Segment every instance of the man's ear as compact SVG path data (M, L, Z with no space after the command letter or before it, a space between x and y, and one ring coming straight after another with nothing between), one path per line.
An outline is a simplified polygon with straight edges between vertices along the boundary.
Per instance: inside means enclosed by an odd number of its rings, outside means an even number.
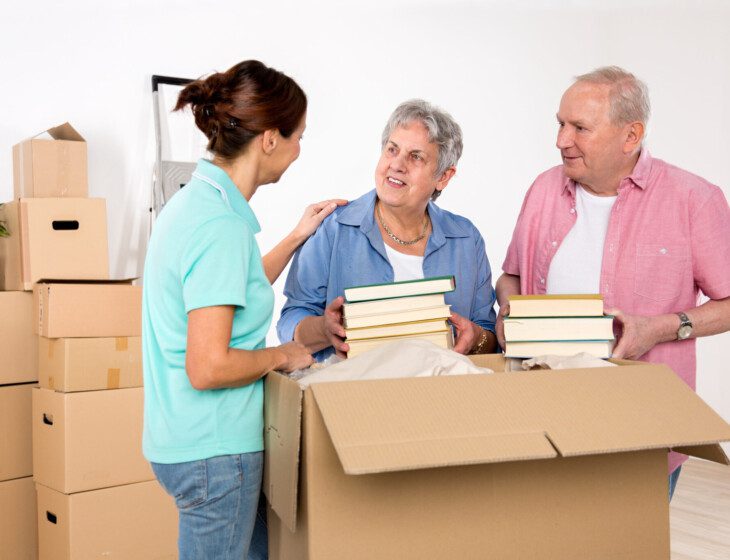
M643 123L637 121L627 125L624 146L624 153L628 154L633 152L638 148L639 148L644 137L645 131L645 127Z
M270 155L275 149L277 145L279 138L279 131L275 129L270 129L264 131L262 135L262 149L266 155Z

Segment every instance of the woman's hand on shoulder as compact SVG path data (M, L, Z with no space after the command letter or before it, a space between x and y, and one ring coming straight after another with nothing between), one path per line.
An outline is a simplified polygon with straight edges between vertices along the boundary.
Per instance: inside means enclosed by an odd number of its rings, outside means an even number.
M339 206L346 205L349 201L342 199L329 199L307 206L302 217L297 225L292 232L292 236L297 240L299 244L303 243L308 237L312 235L323 221L328 216Z

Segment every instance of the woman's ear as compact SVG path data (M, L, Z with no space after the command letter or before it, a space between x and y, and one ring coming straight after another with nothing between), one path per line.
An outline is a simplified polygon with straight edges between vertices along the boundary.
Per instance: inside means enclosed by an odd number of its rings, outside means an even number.
M275 129L264 130L264 132L262 135L262 148L265 154L270 155L275 149L277 145L279 137L279 131Z

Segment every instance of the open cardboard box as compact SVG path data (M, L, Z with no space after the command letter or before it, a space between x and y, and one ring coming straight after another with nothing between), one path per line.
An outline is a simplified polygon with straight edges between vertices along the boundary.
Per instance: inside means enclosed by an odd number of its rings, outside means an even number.
M501 355L472 356L473 361L500 374L319 383L302 392L297 383L275 372L266 377L265 417L266 463L264 489L270 505L269 532L271 560L377 559L560 559L613 558L645 560L670 558L667 450L671 449L728 465L728 460L717 442L730 439L730 427L666 366L622 361L619 367L550 371L504 372L506 362Z
M88 193L87 164L87 144L83 137L67 122L36 135L13 146L13 164L14 198L71 197L86 197ZM47 134L48 137L40 137Z

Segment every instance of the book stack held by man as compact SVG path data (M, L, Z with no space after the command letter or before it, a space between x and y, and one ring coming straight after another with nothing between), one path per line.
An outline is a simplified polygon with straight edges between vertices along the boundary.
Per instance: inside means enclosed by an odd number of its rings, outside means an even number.
M455 281L453 276L445 276L381 284L353 287L344 289L346 302L343 307L344 325L346 332L346 341L350 347L347 357L351 358L389 342L406 339L418 339L430 341L443 348L452 349L454 342L451 327L447 320L450 316L450 306L445 303L445 293L455 290Z
M613 316L603 314L603 297L599 294L579 294L577 295L518 295L509 297L509 315L504 318L504 334L506 343L505 356L509 358L529 358L545 355L569 356L581 353L586 353L598 358L610 358L614 345Z

